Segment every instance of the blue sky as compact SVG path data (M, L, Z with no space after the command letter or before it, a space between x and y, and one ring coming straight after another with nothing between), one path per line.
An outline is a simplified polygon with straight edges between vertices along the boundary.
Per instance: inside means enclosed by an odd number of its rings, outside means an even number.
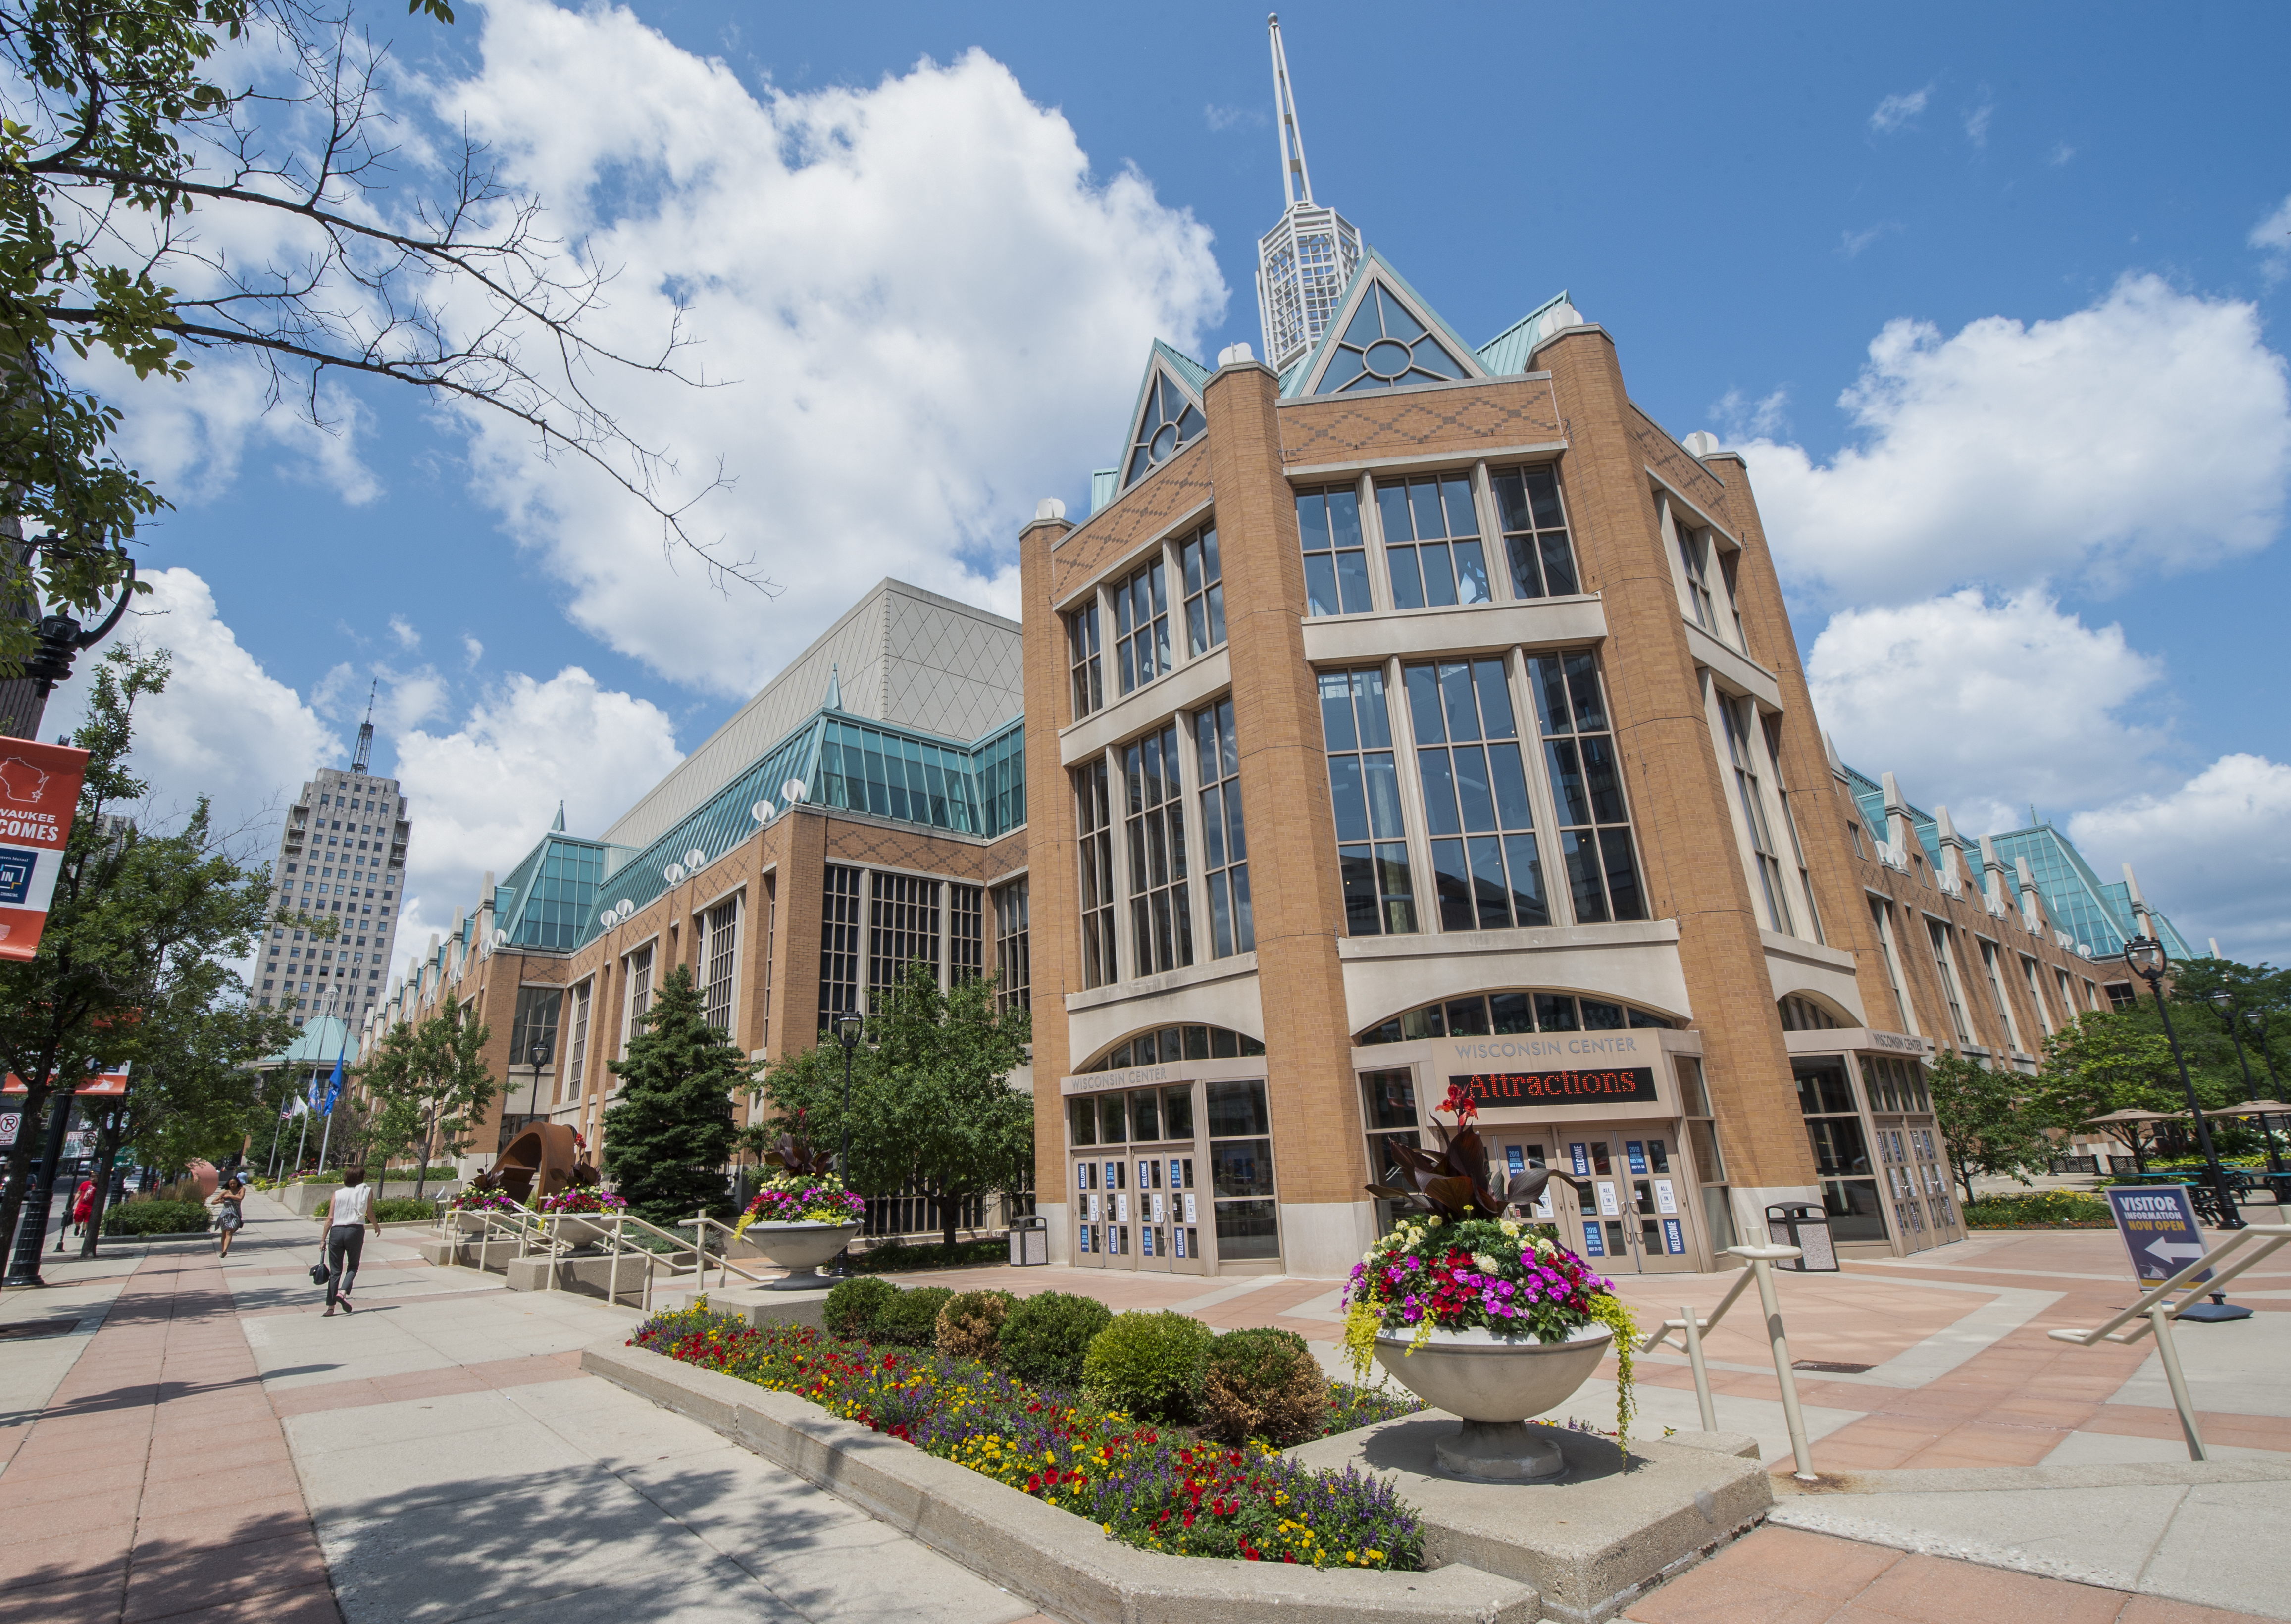
M2291 195L2277 76L2291 33L2280 7L1641 8L1309 5L1282 12L1317 196L1347 214L1467 337L1482 340L1561 288L1615 336L1634 397L1676 434L1708 427L1749 452L1827 720L1856 762L1985 827L2029 804L2074 827L2105 874L2128 858L2187 933L2247 957L2291 953L2291 861L2247 856L2291 827L2291 730L2273 680L2287 437L2280 359L2291 236L2254 237ZM647 2L620 16L507 0L447 29L368 8L418 81L397 87L409 131L466 115L624 274L621 318L641 332L665 280L697 286L700 355L733 385L698 405L635 389L637 422L738 485L700 511L790 589L776 600L671 574L644 519L566 469L536 470L512 436L356 389L352 434L330 443L189 394L142 430L181 505L149 534L149 567L191 571L211 593L145 634L205 648L212 695L245 694L262 743L240 750L216 727L161 776L181 793L220 761L249 807L348 737L370 681L383 685L383 768L398 760L432 816L422 917L447 918L481 866L507 867L559 794L594 828L880 573L1007 605L1010 540L1041 494L1085 507L1087 469L1113 460L1150 335L1203 355L1258 334L1251 249L1281 207L1262 11L1232 5L776 7ZM509 736L542 717L561 723L583 760L557 765ZM846 458L853 432L828 426L841 409L896 443ZM808 143L831 125L855 132L840 157Z

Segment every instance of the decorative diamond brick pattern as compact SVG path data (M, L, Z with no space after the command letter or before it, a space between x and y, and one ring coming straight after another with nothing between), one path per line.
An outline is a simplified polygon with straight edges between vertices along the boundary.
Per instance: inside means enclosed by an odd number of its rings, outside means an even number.
M1142 543L1165 533L1178 519L1210 499L1213 490L1205 435L1067 536L1049 554L1049 600L1056 604Z
M1536 380L1507 385L1431 390L1423 392L1283 404L1279 413L1283 466L1312 466L1355 459L1450 449L1467 454L1477 444L1517 444L1564 438L1564 422L1549 381Z
M1665 480L1714 517L1722 516L1727 498L1726 486L1679 446L1672 438L1634 404L1631 409L1631 431L1649 466L1656 470Z

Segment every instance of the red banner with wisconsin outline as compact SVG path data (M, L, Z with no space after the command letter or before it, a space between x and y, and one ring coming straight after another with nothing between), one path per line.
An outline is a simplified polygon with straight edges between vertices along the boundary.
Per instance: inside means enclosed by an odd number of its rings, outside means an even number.
M0 959L29 960L35 956L73 821L88 755L84 750L0 736Z

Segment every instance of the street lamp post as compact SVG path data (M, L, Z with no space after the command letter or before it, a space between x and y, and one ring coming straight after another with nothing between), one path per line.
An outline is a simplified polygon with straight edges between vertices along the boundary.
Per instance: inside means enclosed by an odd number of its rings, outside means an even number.
M528 1125L537 1114L538 1084L542 1068L549 1063L552 1054L551 1045L546 1037L538 1037L528 1045L527 1056L532 1073L531 1094L529 1099Z
M2221 1229L2238 1230L2246 1227L2234 1202L2232 1193L2218 1158L2161 990L2161 981L2169 962L2161 943L2144 935L2127 941L2123 954L2129 968L2147 983L2156 1001L2179 1074L2219 1210Z

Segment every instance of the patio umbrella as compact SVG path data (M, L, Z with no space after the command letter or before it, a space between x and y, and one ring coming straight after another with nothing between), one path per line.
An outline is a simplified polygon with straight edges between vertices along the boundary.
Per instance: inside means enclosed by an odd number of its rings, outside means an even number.
M2139 1145L2138 1124L2186 1120L2186 1113L2163 1113L2128 1107L2086 1121L2086 1127L2101 1127L2117 1137L2116 1130L2121 1127L2132 1130L2129 1142L2137 1167L2145 1173L2144 1155Z
M2253 1099L2223 1107L2211 1114L2238 1116L2256 1116L2266 1146L2271 1172L2279 1174L2283 1170L2280 1157L2273 1134L2268 1130L2269 1116L2291 1116L2291 1105L2271 1099Z

